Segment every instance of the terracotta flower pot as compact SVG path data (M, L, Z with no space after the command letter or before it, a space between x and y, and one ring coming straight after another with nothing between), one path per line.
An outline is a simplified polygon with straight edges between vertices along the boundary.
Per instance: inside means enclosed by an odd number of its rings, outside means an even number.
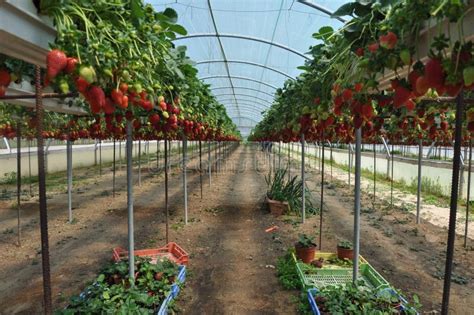
M297 242L295 245L296 257L301 260L305 263L311 263L311 261L313 261L315 256L316 246L308 247L303 247Z
M353 249L349 249L340 247L338 245L337 250L337 255L339 259L347 259L352 260L353 258Z
M267 202L269 206L270 212L272 215L276 217L280 216L285 213L285 212L288 208L288 202L284 202L275 200L273 200L267 197Z

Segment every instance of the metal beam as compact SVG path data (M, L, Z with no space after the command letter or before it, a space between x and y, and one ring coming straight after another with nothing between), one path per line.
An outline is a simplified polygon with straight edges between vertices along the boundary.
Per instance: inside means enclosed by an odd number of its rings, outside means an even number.
M328 9L324 7L309 1L305 0L297 0L297 2L308 6L326 14L329 15L330 18L334 18L344 23L347 21L341 17L332 17L333 12Z
M305 54L284 45L267 40L260 38L242 35L234 34L225 34L205 33L198 33L194 34L190 34L185 36L179 37L171 41L176 41L178 40L196 38L209 37L226 38L230 38L247 40L259 42L274 46L288 51L301 57L307 60L311 60L311 58L307 57Z
M244 80L251 81L265 85L274 89L279 89L275 86L262 81L246 77L238 76L231 76L231 78ZM197 79L204 80L218 78L228 78L228 76L224 75L211 75L213 76L208 76L199 78Z
M234 95L234 99L236 100L235 92L233 88L233 82L231 76L229 67L227 61L227 59L223 45L219 36L219 34L215 20L210 0L207 0L208 8L209 6L209 11L212 21L215 32L220 48L222 56L225 66L227 74L228 79L232 88L232 91Z
M196 62L196 65L203 64L216 63L220 63L224 62L231 63L243 64L248 65L260 67L269 70L273 71L286 77L290 79L295 80L295 78L284 72L274 68L261 64L247 61L239 60L225 60L227 61L221 60L206 60L202 61Z
M261 110L265 110L270 108L270 106L260 103L249 101L251 100L247 100L241 99L238 105L234 103L232 104L228 104L237 107L241 104L249 106L249 107ZM219 101L221 102L228 102L233 100L231 99L228 99L224 100ZM254 106L256 105L261 105L259 106ZM225 103L224 105L226 105Z
M273 103L269 101L268 100L251 95L247 94L238 94L240 93L231 94L225 93L227 94L214 94L215 97L227 96L231 96L233 95L237 96L241 96L253 98L267 103L271 105Z
M269 93L264 92L260 90L251 88L238 86L234 86L234 89L241 89L253 91L257 92L262 93L271 97L274 98L274 95L273 95ZM225 87L211 87L210 89L211 91L216 90L225 89L229 89L232 87L223 86Z

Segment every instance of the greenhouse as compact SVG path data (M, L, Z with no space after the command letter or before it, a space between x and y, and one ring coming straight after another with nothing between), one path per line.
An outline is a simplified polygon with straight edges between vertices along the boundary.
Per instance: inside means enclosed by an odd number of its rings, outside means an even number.
M0 297L0 314L374 314L474 314L474 235L471 175L474 126L474 1L468 0L0 0Z

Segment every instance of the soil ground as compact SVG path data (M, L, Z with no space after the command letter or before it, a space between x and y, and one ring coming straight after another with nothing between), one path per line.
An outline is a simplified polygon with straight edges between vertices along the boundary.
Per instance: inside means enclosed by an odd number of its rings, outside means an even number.
M185 226L181 173L179 169L173 169L170 179L170 240L175 241L190 253L189 274L186 285L176 304L182 314L296 314L298 291L284 291L278 283L275 267L277 258L285 253L301 232L319 234L319 216L310 217L301 225L297 216L286 216L275 219L268 214L263 204L266 187L264 177L268 170L263 153L250 146L241 145L230 153L219 174L213 172L211 188L205 174L202 200L200 195L199 174L195 169L196 157L191 161L188 175L189 189L189 223ZM84 178L73 186L74 224L67 224L67 195L60 189L49 195L48 206L53 302L56 309L66 306L68 297L81 291L111 257L112 247L127 245L127 213L124 169L117 172L118 193L112 198L112 176L109 168L100 177L94 169L75 170L75 177ZM443 281L438 278L443 276L447 233L445 229L424 221L418 226L413 223L413 214L398 207L390 207L383 201L377 201L373 211L371 195L363 194L361 226L361 254L392 284L410 295L415 292L420 296L424 313L435 313L440 307ZM42 303L42 278L37 199L24 200L21 212L22 220L22 247L16 247L16 210L11 207L12 201L0 203L0 250L2 257L0 264L0 314L40 314ZM141 187L135 184L135 234L136 248L150 248L165 245L164 176L150 173L144 167ZM322 251L334 251L339 238L351 239L353 227L352 204L352 191L341 181L334 179L330 184L326 181L322 233ZM467 250L463 249L461 239L456 239L454 280L462 284L452 283L451 298L451 314L474 314L474 256L472 239ZM310 168L307 173L307 182L313 193L314 203L318 204L320 173ZM266 233L264 229L276 225L280 228L275 233ZM292 174L299 173L295 167Z

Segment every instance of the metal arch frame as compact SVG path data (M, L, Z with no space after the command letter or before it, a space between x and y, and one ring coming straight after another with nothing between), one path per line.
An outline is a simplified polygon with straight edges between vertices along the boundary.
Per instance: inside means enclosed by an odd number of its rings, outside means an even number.
M274 98L274 95L273 95L269 93L264 92L260 90L247 87L235 86L234 85L234 89L242 89L249 90L257 92L262 93L271 97ZM224 89L231 89L231 87L225 86L223 87L211 87L210 89L211 91L215 90Z
M191 34L184 36L182 36L172 40L173 41L196 38L206 37L229 38L248 40L259 42L277 47L286 50L303 58L307 60L312 60L304 54L287 46L277 43L265 39L254 37L235 34L200 33L195 34Z
M324 7L306 0L297 0L297 2L308 6L326 14L330 16L328 17L334 18L344 23L347 22L346 20L341 17L332 17L333 12L328 9Z
M250 106L252 105L241 104L243 105L240 111L236 111L236 109L234 108L228 108L229 116L232 112L232 115L236 114L238 115L242 115L242 112L248 113L252 115L254 115L249 117L262 116L261 111L260 112L257 108Z
M202 64L217 63L223 63L225 62L230 63L243 64L255 66L267 69L273 71L290 79L295 80L295 78L284 72L279 70L272 67L269 67L265 65L258 63L250 62L242 60L229 60L223 61L225 60L216 59L218 60L207 60L196 62L196 65Z
M256 123L257 125L258 121L257 120L243 116L232 116L228 118L235 119L245 119L253 123Z
M277 87L262 81L251 78L239 76L230 76L230 78L239 79L250 81L251 81L265 85L272 88L276 90L278 89ZM229 78L229 76L225 75L211 75L213 76L208 76L199 78L197 79L204 80L218 78Z
M239 93L231 94L225 93L227 94L214 94L214 97L229 96L233 95L237 96L241 96L253 98L258 100L262 101L271 105L273 103L268 100L255 96L247 94L243 94ZM238 103L238 100L237 101Z
M240 104L252 106L255 105L259 105L259 107L255 107L255 108L265 110L270 108L271 107L266 104L259 103L257 102L253 102L250 100L241 100ZM220 100L219 102L223 103L225 107L224 101L225 102L230 105L235 106L239 106L239 104L232 103L228 103L233 100L229 99L225 99L227 100Z

